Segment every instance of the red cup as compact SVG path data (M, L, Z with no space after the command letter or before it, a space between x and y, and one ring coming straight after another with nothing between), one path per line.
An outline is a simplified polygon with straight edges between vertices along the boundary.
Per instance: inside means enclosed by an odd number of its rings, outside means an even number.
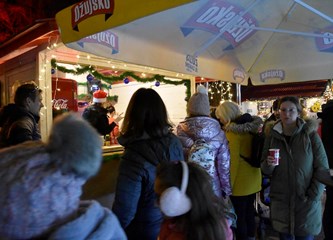
M274 158L274 162L270 164L273 166L275 166L279 165L279 153L280 149L269 149L269 155L273 157Z

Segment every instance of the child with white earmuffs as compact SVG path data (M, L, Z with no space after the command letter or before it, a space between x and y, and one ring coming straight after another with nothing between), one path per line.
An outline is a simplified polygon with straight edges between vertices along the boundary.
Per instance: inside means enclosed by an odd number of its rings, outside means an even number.
M223 212L222 206L212 189L210 177L202 167L193 162L187 163L184 161L161 163L157 169L154 189L158 198L158 204L165 218L162 224L159 236L159 240L167 240L165 239L180 240L190 239L193 240L233 240L233 233L227 225L227 222Z

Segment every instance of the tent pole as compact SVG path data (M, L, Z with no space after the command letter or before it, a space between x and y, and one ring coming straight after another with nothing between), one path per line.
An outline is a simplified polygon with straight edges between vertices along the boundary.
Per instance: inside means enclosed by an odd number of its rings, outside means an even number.
M310 11L311 11L316 14L329 21L332 23L333 23L333 19L330 17L321 12L307 4L300 0L295 0L293 1L299 4Z
M241 105L241 84L237 83L236 84L236 101L239 106Z
M282 29L266 28L261 27L247 26L235 25L235 27L247 29L251 29L261 31L267 31L277 33L283 33L302 36L308 37L312 37L325 38L333 39L333 36L328 34L320 34L303 32L299 32L287 30Z

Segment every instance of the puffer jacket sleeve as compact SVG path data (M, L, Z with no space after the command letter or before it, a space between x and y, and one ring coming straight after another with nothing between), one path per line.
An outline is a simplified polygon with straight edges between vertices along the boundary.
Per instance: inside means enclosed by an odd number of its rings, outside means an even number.
M216 162L217 169L220 183L223 192L228 196L232 194L231 188L230 177L230 154L228 142L226 137L225 136L224 132L220 133L222 141L217 153Z
M129 225L134 218L136 213L139 200L141 193L142 187L141 183L144 178L143 177L144 172L139 170L143 168L139 166L140 162L131 161L124 155L119 167L119 177L118 175L116 190L115 195L115 199L112 210L117 216L119 220L122 227L125 228Z
M176 136L172 134L171 137L171 139L169 147L169 157L171 161L179 161L184 160L184 155L181 142L179 138Z
M188 154L192 145L194 144L194 140L190 137L188 135L183 129L183 127L181 123L177 126L176 130L176 134L180 141L183 148L185 158L187 161Z
M324 147L318 134L318 133L314 132L309 135L312 144L313 162L313 171L314 171L312 180L307 192L308 197L311 199L315 200L319 200L324 190L324 185L318 182L315 178L316 174L320 174L320 172L324 170L328 170L328 161Z

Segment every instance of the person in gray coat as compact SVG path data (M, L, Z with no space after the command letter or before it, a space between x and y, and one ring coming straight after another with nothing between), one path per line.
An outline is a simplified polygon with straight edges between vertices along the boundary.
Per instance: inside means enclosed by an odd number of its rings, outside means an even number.
M324 189L324 185L318 182L316 175L323 171L328 171L328 162L324 147L317 132L317 122L309 120L305 121L299 117L302 110L301 106L297 97L282 97L279 103L280 119L271 126L265 141L262 158L261 168L264 173L271 176L271 187L270 192L271 206L271 220L273 228L280 234L280 239L312 240L316 234L320 234L322 223L322 210L321 199ZM269 156L269 148L280 149L279 165L275 165L273 157Z

